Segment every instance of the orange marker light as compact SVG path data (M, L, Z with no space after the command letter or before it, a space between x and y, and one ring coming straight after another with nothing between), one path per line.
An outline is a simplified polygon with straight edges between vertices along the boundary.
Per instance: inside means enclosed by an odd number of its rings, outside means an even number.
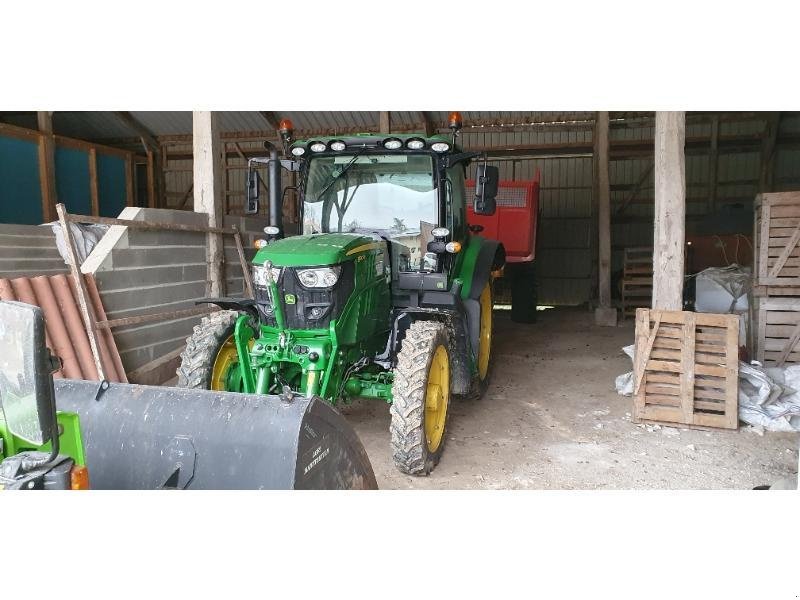
M461 114L457 111L454 111L449 114L448 120L448 124L449 128L457 130L462 128L463 122Z
M454 254L460 252L462 247L460 242L453 241L446 244L446 251L449 253Z
M282 134L287 132L290 136L293 132L293 124L291 120L286 118L279 121L279 130Z
M287 144L292 140L293 136L293 122L289 119L282 119L279 123L279 129L278 127L279 134L284 143Z
M87 467L75 465L72 468L70 473L71 485L72 490L89 490L89 473Z

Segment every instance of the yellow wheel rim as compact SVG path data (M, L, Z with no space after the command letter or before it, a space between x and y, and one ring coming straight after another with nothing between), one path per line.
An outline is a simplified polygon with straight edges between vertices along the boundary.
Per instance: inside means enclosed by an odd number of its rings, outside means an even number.
M491 285L491 281L486 285L479 299L480 305L480 319L479 342L478 367L479 377L482 382L488 374L491 350L492 332L493 308Z
M226 384L229 374L231 368L238 363L238 355L233 336L229 336L220 349L215 359L212 371L210 390L225 391L227 390Z
M425 433L429 452L435 452L440 446L444 431L449 399L449 363L447 351L444 346L440 345L435 350L429 371L425 402Z

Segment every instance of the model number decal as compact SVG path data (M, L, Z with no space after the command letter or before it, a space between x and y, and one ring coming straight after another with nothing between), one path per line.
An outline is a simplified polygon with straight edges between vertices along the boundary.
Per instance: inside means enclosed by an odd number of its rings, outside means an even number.
M312 460L309 463L304 469L304 475L306 475L326 457L330 453L330 448L328 447L323 450L321 446L314 451Z

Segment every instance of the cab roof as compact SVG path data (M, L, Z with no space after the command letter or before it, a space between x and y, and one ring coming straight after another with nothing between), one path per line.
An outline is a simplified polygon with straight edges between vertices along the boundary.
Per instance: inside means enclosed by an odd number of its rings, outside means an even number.
M290 148L301 146L306 147L315 142L323 142L326 146L332 141L343 141L347 149L341 152L347 152L350 148L359 149L365 145L369 147L382 148L384 140L398 139L403 142L403 150L405 150L405 142L410 139L420 139L424 141L427 149L436 142L445 142L451 145L449 153L460 152L462 147L457 143L453 147L452 142L452 136L448 134L438 134L427 136L423 133L413 132L383 134L375 133L361 133L333 136L322 136L296 140L290 144ZM386 149L387 153L394 151Z

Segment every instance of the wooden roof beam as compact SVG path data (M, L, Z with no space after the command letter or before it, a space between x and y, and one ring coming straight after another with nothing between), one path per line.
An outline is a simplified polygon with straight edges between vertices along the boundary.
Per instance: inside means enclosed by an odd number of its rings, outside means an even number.
M277 131L279 128L280 117L271 111L258 111L267 123L271 129Z
M430 112L423 111L419 111L419 117L424 127L425 135L429 137L436 132L436 128L433 122Z
M146 150L152 151L158 153L161 149L154 133L139 121L128 111L114 111L115 116L127 126L136 132Z

